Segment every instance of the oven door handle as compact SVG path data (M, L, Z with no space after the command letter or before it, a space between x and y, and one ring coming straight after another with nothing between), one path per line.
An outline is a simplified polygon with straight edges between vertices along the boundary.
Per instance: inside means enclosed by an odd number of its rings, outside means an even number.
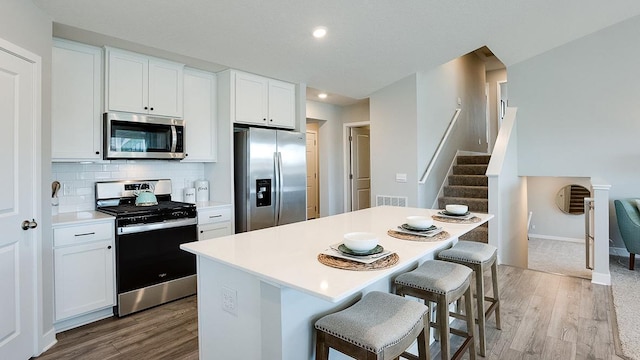
M179 227L193 225L197 225L197 218L189 218L187 219L181 219L169 220L159 223L137 225L121 227L118 227L117 230L118 235L137 233L147 231Z

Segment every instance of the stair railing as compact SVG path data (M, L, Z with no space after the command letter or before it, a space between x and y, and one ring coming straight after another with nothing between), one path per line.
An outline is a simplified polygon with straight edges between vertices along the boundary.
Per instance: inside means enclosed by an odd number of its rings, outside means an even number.
M437 159L445 144L448 139L451 132L456 123L461 110L460 108L457 108L454 113L447 129L440 141L440 142L437 148L428 165L419 181L419 184L425 184L428 177L430 173L435 165Z

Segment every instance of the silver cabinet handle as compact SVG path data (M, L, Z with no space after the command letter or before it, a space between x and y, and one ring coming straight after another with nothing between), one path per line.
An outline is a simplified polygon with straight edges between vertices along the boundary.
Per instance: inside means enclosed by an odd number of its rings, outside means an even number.
M36 228L38 224L37 223L34 218L30 222L29 220L25 220L21 223L21 227L23 230L27 230Z
M219 215L215 215L209 216L210 220L212 218L214 218L222 217L222 214L217 214Z

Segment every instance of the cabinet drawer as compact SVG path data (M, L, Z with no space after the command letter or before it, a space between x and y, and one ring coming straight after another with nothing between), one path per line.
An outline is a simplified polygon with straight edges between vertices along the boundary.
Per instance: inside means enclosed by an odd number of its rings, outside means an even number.
M224 236L231 235L231 222L220 222L222 223L217 223L198 226L198 240L200 241Z
M103 239L111 240L114 235L114 225L112 221L107 223L101 223L73 226L54 229L54 247L57 247L90 242L98 240L105 240Z
M198 224L202 225L203 224L208 224L229 221L231 220L231 209L228 207L221 208L217 208L207 209L198 210Z

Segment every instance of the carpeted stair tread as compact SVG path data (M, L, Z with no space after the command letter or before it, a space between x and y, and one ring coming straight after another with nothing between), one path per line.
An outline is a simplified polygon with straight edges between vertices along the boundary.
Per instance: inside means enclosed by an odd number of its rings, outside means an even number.
M488 186L472 186L448 185L443 188L445 198L446 197L454 197L477 198L488 198Z
M480 242L483 243L488 243L488 227L478 227L463 235L459 238L460 240Z
M458 155L452 169L452 175L449 174L447 184L443 188L443 197L438 199L438 204L439 208L444 209L447 204L460 204L467 205L472 212L488 213L488 178L485 174L490 160L490 155ZM488 243L488 223L486 223L464 235L461 239L466 240Z
M449 185L456 186L458 185L463 186L488 186L488 177L484 175L450 175L448 178Z
M457 161L456 161L458 165L467 164L485 164L485 165L489 164L489 163L491 156L489 155L461 155L457 156Z
M488 211L488 199L473 198L457 197L443 197L438 199L439 208L444 209L447 204L460 204L469 206L469 211L487 213Z
M466 165L453 165L453 175L485 175L488 166L480 164L470 164Z

